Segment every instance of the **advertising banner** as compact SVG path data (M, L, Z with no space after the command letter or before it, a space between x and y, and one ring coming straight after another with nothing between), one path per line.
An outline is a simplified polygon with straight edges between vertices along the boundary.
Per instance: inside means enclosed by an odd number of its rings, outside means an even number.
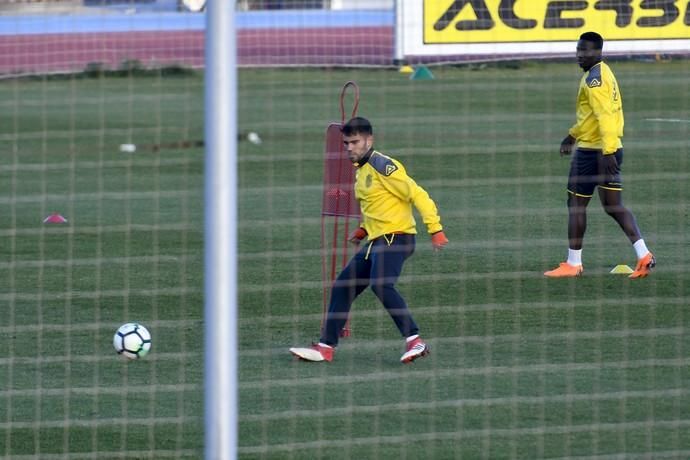
M599 32L605 39L605 51L617 53L690 52L690 1L686 0L399 0L396 4L396 35L397 56L436 56L494 54L549 54L560 55L574 52L575 44L580 34L586 31Z

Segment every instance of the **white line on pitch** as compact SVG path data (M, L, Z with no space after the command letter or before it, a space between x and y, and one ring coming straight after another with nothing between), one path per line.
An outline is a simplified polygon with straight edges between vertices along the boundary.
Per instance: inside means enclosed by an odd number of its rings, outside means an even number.
M690 123L690 119L667 118L648 118L644 120L647 121L658 122L679 123Z

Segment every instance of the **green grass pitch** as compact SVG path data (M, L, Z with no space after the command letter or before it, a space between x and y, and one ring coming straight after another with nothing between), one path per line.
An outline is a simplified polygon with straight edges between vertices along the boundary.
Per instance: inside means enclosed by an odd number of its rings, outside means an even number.
M239 130L260 133L262 144L239 142L239 228L240 457L244 459L381 459L684 458L690 456L690 336L688 332L690 193L690 61L612 63L621 87L626 117L624 194L660 264L651 278L635 281L607 273L615 264L635 265L634 252L620 230L595 201L590 206L584 254L585 275L577 280L546 280L541 273L563 260L567 248L565 194L568 160L558 156L558 146L574 118L574 100L581 73L575 63L527 63L514 67L434 68L435 81L413 81L393 70L272 69L239 71ZM203 454L203 148L166 148L156 151L145 146L203 137L203 76L22 80L0 80L0 457L16 459L201 458ZM433 354L407 367L398 363L404 345L388 315L368 291L353 308L353 337L343 341L332 364L294 362L286 350L317 339L322 309L320 239L321 178L325 127L340 118L338 94L348 79L361 86L360 114L373 120L377 148L399 159L436 201L451 245L442 254L435 254L423 233L399 283ZM112 350L112 333L127 320L143 322L153 334L152 352L142 361L124 363ZM62 226L41 224L49 213L58 211L70 221ZM140 146L136 153L120 153L118 145L131 142Z

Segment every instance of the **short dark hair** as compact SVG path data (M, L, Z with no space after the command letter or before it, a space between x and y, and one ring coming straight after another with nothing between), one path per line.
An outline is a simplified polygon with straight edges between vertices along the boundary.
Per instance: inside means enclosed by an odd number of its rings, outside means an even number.
M588 41L594 44L596 49L602 50L603 46L603 39L601 35L595 32L584 32L580 37L580 40Z
M366 118L360 117L354 117L347 122L341 129L341 133L346 136L350 136L358 134L371 135L373 134L373 128L370 122Z

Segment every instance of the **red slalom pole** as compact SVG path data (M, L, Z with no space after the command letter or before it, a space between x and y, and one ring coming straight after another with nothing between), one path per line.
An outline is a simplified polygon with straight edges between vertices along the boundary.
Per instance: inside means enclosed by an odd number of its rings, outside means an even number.
M321 235L322 260L323 296L323 312L321 326L323 327L327 312L330 289L337 276L337 271L345 266L349 260L350 250L348 239L351 219L360 219L360 209L354 195L354 188L355 170L344 151L341 130L346 121L345 100L348 88L352 88L354 92L353 106L351 116L355 118L359 104L359 88L355 82L349 80L343 87L340 94L341 123L330 123L326 131L325 161L324 166ZM341 337L347 337L351 335L350 319L348 319L341 333ZM331 219L332 231L327 226L328 219ZM344 218L344 223L341 229L340 218ZM330 245L327 237L330 232ZM337 261L341 259L339 268Z

